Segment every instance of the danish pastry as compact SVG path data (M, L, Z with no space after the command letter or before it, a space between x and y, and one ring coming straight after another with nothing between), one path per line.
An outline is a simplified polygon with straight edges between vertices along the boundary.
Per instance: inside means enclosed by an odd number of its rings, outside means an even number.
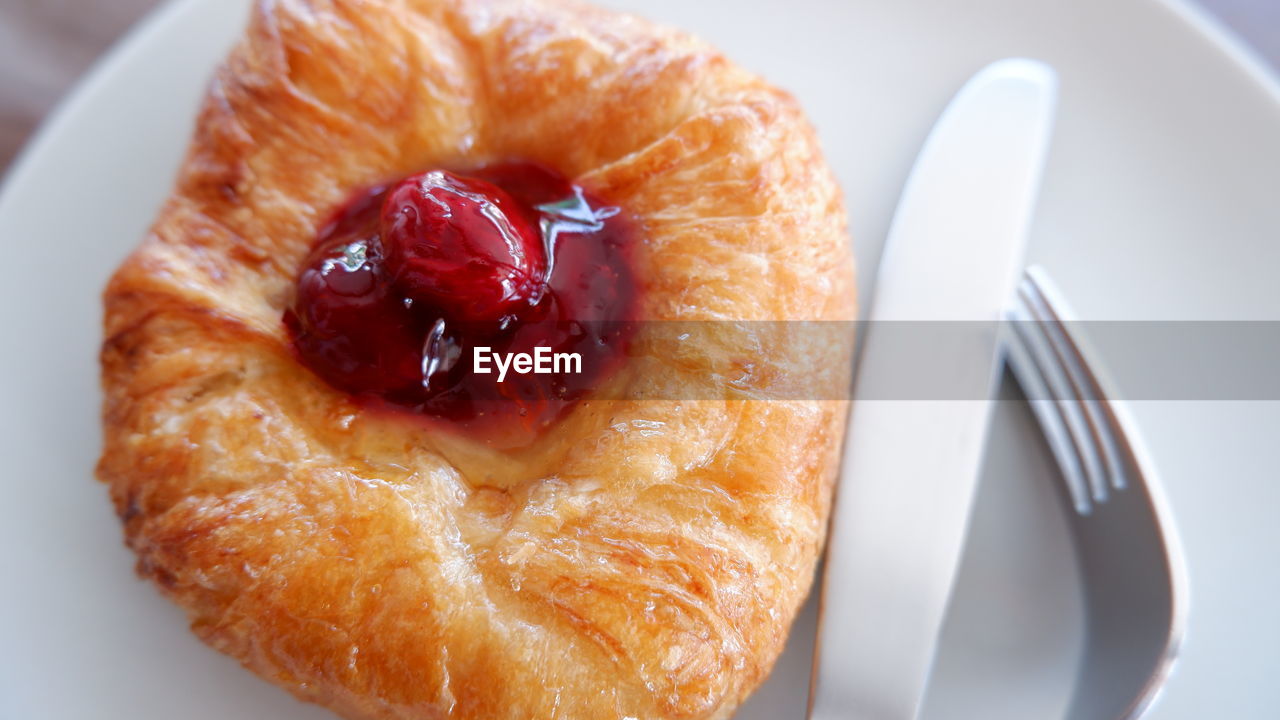
M792 321L848 320L854 313L852 265L841 195L796 101L690 37L625 15L560 0L258 0L245 35L213 79L175 188L145 240L118 269L105 292L105 448L99 466L143 575L184 608L198 637L299 697L356 720L725 719L769 672L809 587L822 542L845 411L850 341L808 342L801 361ZM551 368L497 379L498 368L534 367L547 347ZM672 329L684 322L708 327L694 342Z

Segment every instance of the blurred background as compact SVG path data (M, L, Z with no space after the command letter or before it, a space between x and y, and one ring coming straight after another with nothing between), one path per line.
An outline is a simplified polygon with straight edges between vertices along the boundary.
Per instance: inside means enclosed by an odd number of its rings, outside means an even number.
M6 169L34 129L75 80L133 23L164 0L0 0L0 172ZM1196 0L1252 46L1274 68L1280 67L1280 0Z

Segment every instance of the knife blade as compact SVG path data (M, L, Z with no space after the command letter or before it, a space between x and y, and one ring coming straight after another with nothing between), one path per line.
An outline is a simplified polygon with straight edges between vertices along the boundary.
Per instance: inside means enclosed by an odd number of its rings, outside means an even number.
M1000 365L996 326L1013 292L1048 145L1057 95L1056 75L1048 66L1032 60L1008 59L986 66L959 91L929 134L904 187L882 255L855 382L853 404L828 545L810 701L810 720L913 720L918 716L968 524ZM904 321L929 321L929 327L962 327L964 332L922 330L931 340L929 351L904 359L903 344L893 339ZM955 391L947 398L884 399L886 389L900 383L904 365L927 386Z

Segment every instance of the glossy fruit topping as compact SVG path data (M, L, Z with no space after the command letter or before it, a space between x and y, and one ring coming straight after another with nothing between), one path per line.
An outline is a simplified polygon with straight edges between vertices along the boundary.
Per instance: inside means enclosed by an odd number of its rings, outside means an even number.
M636 233L622 212L551 170L529 163L507 163L465 173L434 170L358 193L320 233L298 276L295 298L284 318L300 360L329 383L364 400L447 420L463 430L515 426L535 431L559 417L620 365L632 327L636 292L629 261ZM535 359L531 370L516 362L521 354ZM502 356L511 362L499 382Z

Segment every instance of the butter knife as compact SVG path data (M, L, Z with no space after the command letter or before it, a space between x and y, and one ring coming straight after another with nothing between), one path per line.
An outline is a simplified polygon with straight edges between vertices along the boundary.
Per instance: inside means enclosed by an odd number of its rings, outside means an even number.
M986 67L969 81L946 108L927 139L904 188L883 252L864 336L827 553L809 709L811 720L913 720L918 716L965 537L1000 366L998 323L1013 293L1051 131L1057 87L1054 71L1037 61L1009 58ZM904 394L918 380L919 396Z

